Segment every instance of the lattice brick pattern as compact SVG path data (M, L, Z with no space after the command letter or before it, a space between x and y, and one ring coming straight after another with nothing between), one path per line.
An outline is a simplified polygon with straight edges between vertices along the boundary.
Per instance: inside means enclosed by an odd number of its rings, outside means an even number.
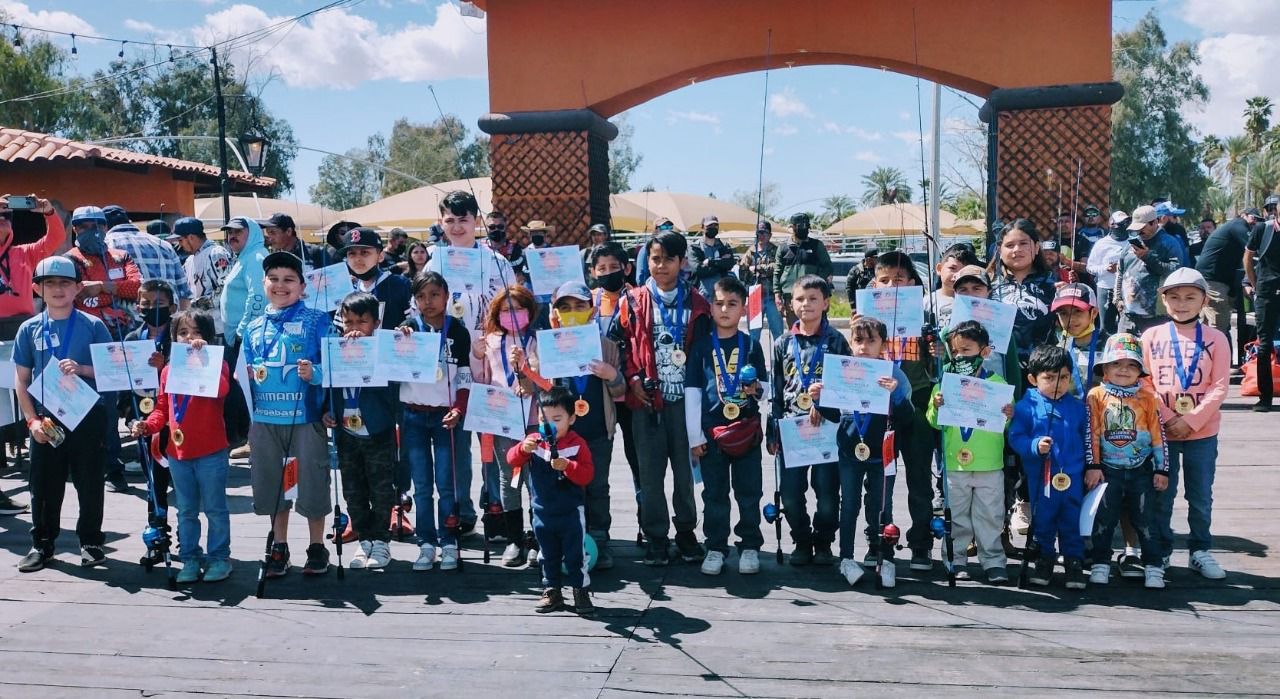
M999 113L997 159L997 216L1007 222L1019 217L1030 218L1041 230L1051 225L1059 206L1059 184L1061 188L1061 211L1071 215L1078 161L1083 164L1078 209L1094 204L1103 210L1105 222L1110 186L1112 137L1110 106L1087 106L1067 108L1037 109Z
M585 244L591 220L593 183L592 171L599 157L595 155L596 146L586 132L554 132L495 136L490 142L494 208L507 213L510 231L523 243L528 243L527 235L517 229L531 220L541 220L556 228L550 239L553 245ZM607 220L607 144L603 167L605 220Z

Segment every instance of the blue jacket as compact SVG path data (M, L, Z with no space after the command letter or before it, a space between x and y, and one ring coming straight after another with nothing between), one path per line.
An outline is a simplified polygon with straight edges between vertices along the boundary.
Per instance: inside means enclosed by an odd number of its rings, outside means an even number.
M245 218L248 228L246 243L225 279L220 298L220 307L228 344L232 343L234 337L243 338L249 322L263 314L267 306L263 283L264 272L262 267L263 261L268 253L261 227L251 219Z
M871 456L866 463L876 464L883 463L883 450L875 446L883 444L890 419L893 423L895 444L904 444L909 440L914 414L914 407L911 401L911 390L909 381L900 368L895 367L892 374L898 381L898 385L890 396L890 415L871 415L861 436L861 440L871 447ZM853 412L842 411L837 437L841 457L856 461L853 452L859 442L859 436Z
M1060 470L1072 477L1074 482L1083 474L1088 446L1087 435L1087 418L1085 404L1081 399L1069 393L1055 401L1050 401L1035 388L1028 388L1022 399L1015 404L1014 416L1008 431L1009 445L1022 459L1024 469L1033 484L1041 484L1043 458L1036 447L1041 438L1050 437L1053 441L1051 471L1055 473Z
M326 388L328 395L328 403L325 407L325 411L331 413L341 429L345 429L343 422L347 391L358 391L356 402L364 428L368 433L369 439L386 433L396 427L396 414L398 403L399 384L392 383L387 386L375 387L366 387L358 389ZM347 431L353 436L359 435Z
M275 424L302 424L319 421L323 400L323 369L320 364L322 338L330 333L331 323L329 316L321 311L306 308L301 300L287 309L271 308L247 324L243 347L246 365L252 377L256 367L261 365L266 371L265 379L259 383L256 377L251 378L254 421ZM310 383L305 383L297 376L297 362L303 359L311 361L315 369Z

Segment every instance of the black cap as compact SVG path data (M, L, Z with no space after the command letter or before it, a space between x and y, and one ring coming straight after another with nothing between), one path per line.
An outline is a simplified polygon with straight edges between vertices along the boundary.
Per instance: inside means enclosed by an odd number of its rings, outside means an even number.
M367 247L381 250L384 244L377 230L367 227L356 227L348 230L343 234L342 241L342 252L345 253L347 249L358 247Z
M757 233L762 232L767 232L772 233L772 228L771 223L767 220L760 220L757 224L756 229Z
M790 219L791 226L797 225L801 223L808 224L810 223L810 218L808 214L801 212L792 215Z
M878 258L879 252L878 248L869 248L864 254L864 258Z
M110 205L103 208L103 213L107 221L107 225L110 227L131 223L129 217L125 209L118 205Z
M277 212L264 222L263 225L282 229L291 228L296 229L295 223L291 216L283 213Z
M248 227L245 220L241 217L236 217L231 219L219 228L224 231L231 230L244 230Z
M285 267L292 269L297 273L300 279L303 277L303 262L299 257L290 252L284 251L279 251L268 254L263 261L263 271L267 272L273 269Z
M1245 209L1241 214L1244 215L1252 216L1256 218L1263 218L1262 213L1255 207L1250 207Z
M1100 216L1100 212L1098 208L1094 206L1089 206L1084 209L1083 214L1086 217L1096 216Z

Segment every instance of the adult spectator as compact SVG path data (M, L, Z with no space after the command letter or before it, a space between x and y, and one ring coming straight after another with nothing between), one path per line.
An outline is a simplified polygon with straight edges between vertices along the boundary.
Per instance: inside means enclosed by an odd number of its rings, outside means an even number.
M1100 316L1099 321L1107 334L1113 334L1117 331L1119 311L1116 302L1117 295L1116 284L1119 264L1129 246L1129 237L1128 226L1131 220L1127 212L1117 211L1111 215L1109 234L1094 244L1087 262L1087 271L1095 278L1097 294L1100 306Z
M714 284L721 278L729 274L736 264L736 256L728 245L717 239L720 230L718 217L709 214L702 219L703 237L689 247L689 259L692 271L691 275L695 285L707 299L714 300Z
M511 265L516 274L523 280L527 278L527 264L521 244L509 238L507 227L509 221L502 211L492 211L486 218L486 225L487 235L485 243L489 248L507 260Z
M425 243L415 241L409 246L406 260L405 277L411 280L415 279L424 268L430 258L429 246Z
M1269 412L1272 406L1273 394L1272 358L1280 315L1280 234L1280 220L1273 218L1253 226L1242 260L1247 281L1244 292L1253 294L1258 332L1257 334L1259 350L1256 356L1256 374L1259 391L1259 400L1253 407L1254 412Z
M1097 242L1107 235L1107 230L1102 227L1102 222L1101 213L1098 207L1094 206L1086 206L1082 213L1083 219L1081 228L1077 232L1077 236L1086 238L1091 245Z
M1203 311L1204 321L1231 338L1231 315L1243 296L1241 268L1244 251L1249 239L1250 233L1259 220L1257 209L1250 208L1215 229L1207 235L1195 266L1207 282L1209 303ZM1241 337L1237 334L1234 345L1239 349Z
M666 232L674 231L674 224L668 217L660 216L654 220L654 232L640 241L638 248L634 252L635 268L634 281L637 286L644 285L650 276L650 272L648 263L649 245L653 239Z
M408 235L402 228L396 227L391 229L383 254L383 261L381 266L397 274L402 274L407 267Z
M173 231L178 237L178 246L186 255L184 267L193 295L192 306L209 312L213 315L217 334L224 335L224 328L219 303L222 284L232 264L232 256L229 250L207 239L201 219L186 217L176 220Z
M784 246L780 246L775 260L774 279L774 289L775 301L786 317L788 326L794 323L796 319L790 307L791 290L796 280L806 275L814 274L830 282L832 271L832 264L829 255L821 241L810 237L810 219L808 214L798 213L790 218L791 240Z
M846 292L851 308L856 309L856 291L869 287L875 276L874 269L879 257L879 252L877 248L868 248L862 260L858 265L851 267L846 278Z
M772 232L771 222L762 219L758 222L754 245L740 258L738 276L747 285L761 285L762 313L772 339L776 340L782 333L782 317L774 297L773 273L777 251L777 246L771 242ZM762 329L751 329L750 334L754 341L759 341Z
M1118 266L1117 287L1120 291L1118 332L1140 335L1148 328L1160 323L1163 317L1157 306L1158 289L1168 275L1181 266L1182 252L1176 238L1158 227L1158 216L1153 206L1142 206L1134 210L1127 230L1132 234Z
M304 262L304 273L340 261L335 250L327 250L323 247L309 246L299 237L295 223L291 216L283 213L274 213L262 226L267 244L272 252L286 251L293 254ZM340 247L340 237L347 229L360 226L350 222L340 222L330 227L326 240L330 247ZM332 246L331 237L339 246Z
M263 282L263 261L268 253L265 245L263 230L255 220L239 217L232 219L222 227L231 250L235 253L236 245L240 246L235 260L225 278L220 296L220 305L224 328L224 336L234 359L238 354L240 344L249 323L265 312L266 300Z
M610 229L608 225L604 223L596 223L591 226L588 231L589 244L581 251L581 255L584 271L585 278L590 280L591 276L590 270L592 253L594 249L611 241L612 237Z
M137 266L143 279L161 279L169 283L176 293L180 308L185 309L190 305L192 294L182 263L174 249L170 244L141 230L131 222L125 209L117 205L110 205L101 210L106 219L107 230L105 238L105 247L125 252ZM126 310L131 313L134 304L132 300L124 304Z
M1186 229L1180 222L1180 216L1186 214L1185 210L1177 207L1167 200L1156 200L1153 204L1156 210L1157 223L1160 230L1174 239L1179 248L1180 256L1180 266L1192 266L1193 261L1190 255L1190 241Z

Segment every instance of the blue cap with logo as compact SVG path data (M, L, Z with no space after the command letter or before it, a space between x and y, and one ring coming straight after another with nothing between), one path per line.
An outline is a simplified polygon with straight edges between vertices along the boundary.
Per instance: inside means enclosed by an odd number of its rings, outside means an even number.
M95 221L103 224L107 224L107 219L102 208L95 206L82 206L76 208L73 212L71 218L72 226L82 222Z
M46 257L37 264L32 278L33 282L38 283L50 278L66 278L79 282L79 275L78 270L72 260L64 256L54 256Z

